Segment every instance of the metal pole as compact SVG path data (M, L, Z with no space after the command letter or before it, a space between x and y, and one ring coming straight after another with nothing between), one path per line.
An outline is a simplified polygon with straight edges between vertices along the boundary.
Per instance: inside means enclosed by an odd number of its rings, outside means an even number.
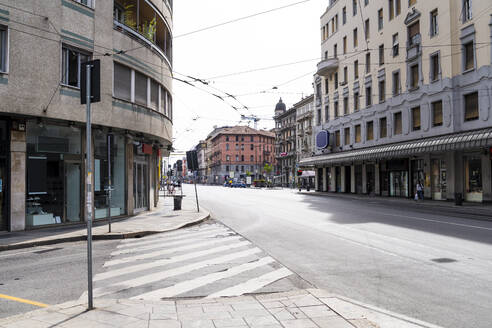
M112 186L111 165L111 155L112 135L108 133L107 140L107 150L108 170L108 203L109 215L108 213L109 221L108 220L109 228L108 226L109 233L111 233L111 222L112 224L111 217L111 206L112 190Z
M92 274L92 180L91 145L91 69L92 65L88 64L86 67L86 166L87 170L86 185L86 201L87 223L87 248L88 270L88 310L93 310L93 297Z
M201 211L200 210L199 207L198 196L197 191L196 180L197 176L197 172L195 170L194 175L194 184L196 199L197 208L197 212Z

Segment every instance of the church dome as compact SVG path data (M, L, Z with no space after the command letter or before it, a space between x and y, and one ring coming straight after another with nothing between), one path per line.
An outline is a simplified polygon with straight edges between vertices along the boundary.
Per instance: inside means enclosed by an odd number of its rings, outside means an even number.
M279 101L276 105L275 110L276 114L278 112L285 112L286 110L286 106L283 102L281 97Z

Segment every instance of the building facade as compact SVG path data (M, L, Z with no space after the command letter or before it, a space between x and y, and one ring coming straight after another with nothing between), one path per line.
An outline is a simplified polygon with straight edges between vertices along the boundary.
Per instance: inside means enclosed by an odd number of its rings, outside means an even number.
M206 141L202 140L201 140L195 148L197 152L198 167L197 176L197 182L200 183L207 183L207 159L206 155L207 145Z
M317 189L321 191L360 193L402 197L414 197L417 182L423 183L425 198L450 200L460 196L469 201L492 201L491 160L492 132L492 50L492 16L488 1L450 0L433 2L417 0L360 1L344 0L332 1L321 18L321 48L323 60L318 64L315 80L315 133L319 134L321 147L317 147L315 156L301 160L302 165L310 165L316 168ZM328 140L323 140L322 131L327 131Z
M280 99L275 108L275 114L274 118L275 122L275 157L277 161L277 165L275 171L275 184L284 187L292 187L295 185L296 167L296 115L296 108L294 107L286 111L286 106L280 97Z
M0 131L1 138L0 169L0 230L23 230L43 226L83 222L86 216L85 195L86 168L85 161L85 106L80 104L81 64L87 60L99 59L101 63L101 101L92 105L92 158L93 212L95 220L131 215L144 210L149 210L157 205L160 168L160 158L171 148L172 130L172 31L172 8L168 1L156 0L99 1L89 0L67 0L41 3L24 0L7 0L5 5L0 4Z
M274 146L275 136L273 132L261 130L256 130L246 126L236 126L232 127L225 127L217 129L211 138L212 150L210 164L213 184L222 184L229 179L246 179L247 176L251 176L253 180L258 180L267 178L267 173L264 173L265 164L275 165Z
M296 163L300 163L301 159L312 157L314 149L313 127L314 119L314 94L301 100L293 106L296 110ZM300 167L296 175L297 185L314 187L315 172L312 170L303 170ZM302 171L302 174L298 174Z

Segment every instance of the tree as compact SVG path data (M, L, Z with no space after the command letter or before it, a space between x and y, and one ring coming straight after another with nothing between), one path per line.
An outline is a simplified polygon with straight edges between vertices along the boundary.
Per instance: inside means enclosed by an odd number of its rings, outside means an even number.
M270 175L271 171L272 173L273 167L273 166L267 163L265 164L263 169L266 174L267 172L267 175Z

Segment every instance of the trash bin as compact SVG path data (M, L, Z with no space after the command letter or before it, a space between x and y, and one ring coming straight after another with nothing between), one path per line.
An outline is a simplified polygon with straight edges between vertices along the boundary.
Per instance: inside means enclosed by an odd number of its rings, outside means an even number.
M463 197L462 193L455 193L455 205L457 205L461 206L463 202Z
M174 195L176 196L173 196L174 202L174 210L181 210L182 200L182 196L178 195Z

